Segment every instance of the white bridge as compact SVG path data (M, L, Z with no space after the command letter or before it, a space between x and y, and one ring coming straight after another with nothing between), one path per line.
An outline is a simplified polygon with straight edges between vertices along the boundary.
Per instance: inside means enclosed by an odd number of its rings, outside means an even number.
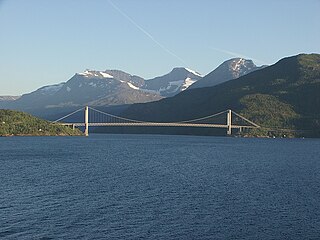
M251 121L237 113L231 110L227 110L207 116L195 119L175 122L153 122L130 119L103 112L99 110L87 106L71 113L54 121L54 123L75 127L84 127L84 132L87 137L89 134L89 127L109 126L110 127L114 126L137 127L137 126L142 127L190 127L213 128L226 128L228 136L232 134L232 129L238 129L241 133L242 129L260 128L260 126ZM84 110L84 122L59 122L79 112ZM214 118L220 118L225 114L225 123L214 123ZM240 124L238 123L232 124L233 114L237 120L241 120L243 122ZM89 109L90 111L90 119L89 116Z

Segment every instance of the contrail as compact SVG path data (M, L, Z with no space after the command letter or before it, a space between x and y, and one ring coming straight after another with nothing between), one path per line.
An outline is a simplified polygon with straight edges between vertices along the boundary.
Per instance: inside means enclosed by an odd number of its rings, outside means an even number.
M243 54L230 51L224 49L214 48L215 47L210 47L210 49L211 49L215 51L216 51L230 55L234 57L239 57L249 59L251 59L264 65L269 65L269 64L262 60L258 59L248 56L247 56Z
M129 21L137 28L149 38L157 45L172 56L179 60L179 61L185 65L187 65L185 61L181 58L171 51L166 47L158 41L148 32L142 27L137 23L129 16L124 12L110 0L108 0L109 4L119 13Z

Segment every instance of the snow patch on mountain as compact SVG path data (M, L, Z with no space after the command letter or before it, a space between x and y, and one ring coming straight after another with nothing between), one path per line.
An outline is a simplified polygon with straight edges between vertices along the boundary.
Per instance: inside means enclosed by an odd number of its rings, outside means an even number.
M106 78L114 78L113 76L105 72L99 71L89 70L85 70L85 71L81 73L77 73L77 74L88 78L91 77Z
M236 78L246 74L250 72L253 68L257 68L253 63L251 60L247 60L242 58L234 59L233 60L229 66L230 66L230 70L234 71L233 72L233 76Z
M185 68L187 71L197 76L202 77L203 77L201 74L195 71L188 68Z
M190 78L186 78L183 83L181 87L181 91L184 91L189 88L192 84L196 82L198 80L193 80Z
M235 71L239 71L241 66L244 65L245 61L245 59L241 58L238 60L234 60L234 64L232 65L231 66L232 70Z
M87 77L92 76L94 76L94 72L93 74L92 71L86 70L84 72L80 73L77 74L80 75Z
M109 74L104 72L100 72L101 75L105 78L115 78L113 76Z
M128 86L133 89L137 90L141 90L139 89L141 88L137 87L131 83L129 82L127 82Z

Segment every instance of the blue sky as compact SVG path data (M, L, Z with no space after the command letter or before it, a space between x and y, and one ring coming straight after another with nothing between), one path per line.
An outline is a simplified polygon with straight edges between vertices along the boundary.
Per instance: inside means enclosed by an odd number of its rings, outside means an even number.
M120 69L147 79L168 73L173 67L183 66L193 69L206 75L224 61L237 56L253 59L257 65L271 64L286 56L295 55L299 53L320 53L320 0L270 0L266 1L248 0L121 0L56 0L52 1L38 0L0 0L0 78L1 82L0 95L17 95L30 92L42 86L66 81L76 73L89 69L101 70L110 69Z

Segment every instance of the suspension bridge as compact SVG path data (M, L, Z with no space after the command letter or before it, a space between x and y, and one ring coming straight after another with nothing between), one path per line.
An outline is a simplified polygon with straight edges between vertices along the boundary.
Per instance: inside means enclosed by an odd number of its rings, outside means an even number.
M248 129L259 128L261 127L250 120L231 110L227 110L207 116L194 119L175 122L158 122L144 121L136 120L118 116L108 113L99 110L88 106L85 106L52 122L54 123L67 126L71 126L72 128L79 127L84 127L84 132L85 136L89 136L89 127L112 127L117 126L130 127L185 127L218 128L225 128L228 136L232 134L232 129L238 129L240 132L244 129ZM79 112L83 112L83 122L67 122L66 119ZM237 123L233 122L233 118L237 120ZM216 122L218 118L220 121Z

